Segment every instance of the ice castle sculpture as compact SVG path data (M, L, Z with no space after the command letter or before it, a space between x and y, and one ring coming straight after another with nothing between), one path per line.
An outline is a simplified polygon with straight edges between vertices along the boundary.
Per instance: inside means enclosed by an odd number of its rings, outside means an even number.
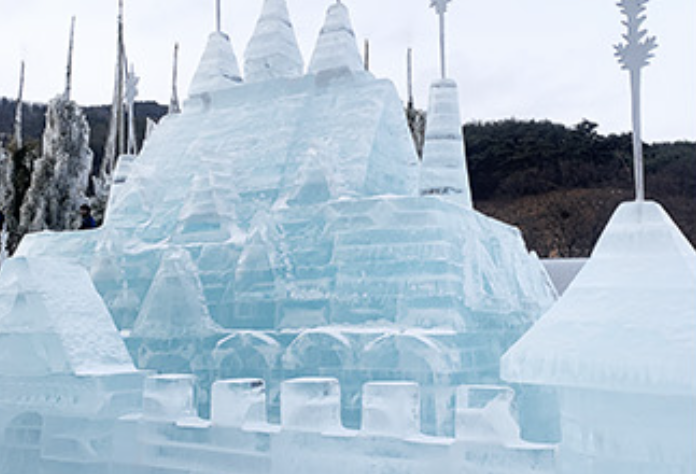
M139 368L166 373L194 373L198 378L202 413L208 415L210 383L218 377L256 377L267 381L271 419L278 419L280 382L288 378L319 375L337 377L342 385L343 416L348 426L359 427L361 385L372 380L411 380L421 383L424 391L424 429L431 434L453 434L454 422L451 408L457 385L471 383L499 384L498 358L554 301L554 292L537 258L529 254L517 230L471 210L458 118L458 105L448 83L444 94L434 94L433 132L427 139L438 156L462 165L450 171L469 204L419 194L421 168L394 85L363 70L346 5L331 4L306 76L294 73L302 68L284 1L267 0L247 52L246 70L253 80L240 82L236 60L228 39L221 31L211 35L182 114L165 118L137 158L120 163L104 227L93 233L36 235L25 241L19 255L67 257L89 269ZM440 131L460 146L441 146Z
M537 258L527 252L519 232L472 209L454 83L444 78L434 84L425 161L419 164L396 90L389 81L376 79L362 68L347 7L339 2L331 5L306 75L298 57L285 1L267 0L245 58L246 77L242 78L228 37L219 31L211 35L182 113L165 117L137 157L122 157L117 168L104 227L90 232L31 234L0 272L0 474L48 473L177 474L263 473L308 474L369 472L530 474L555 472L556 446L529 443L517 420L528 408L499 377L500 358L554 303L556 294ZM505 357L504 376L511 382L563 386L555 380L516 372L515 355L524 339ZM602 439L589 412L562 399L562 411L576 416L595 447ZM587 446L563 419L562 463ZM619 404L622 396L590 384L568 399L580 403L583 392ZM694 267L688 257L686 278L693 283ZM573 285L552 316L574 293ZM681 240L679 253L692 255ZM644 407L657 407L648 397ZM616 410L617 419L630 414Z

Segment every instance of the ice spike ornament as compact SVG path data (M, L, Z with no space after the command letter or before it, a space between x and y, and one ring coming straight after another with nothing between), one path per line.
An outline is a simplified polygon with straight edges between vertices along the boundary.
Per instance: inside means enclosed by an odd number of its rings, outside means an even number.
M627 28L627 32L623 36L625 42L615 46L616 56L623 69L628 70L630 74L631 87L634 165L636 193L636 200L642 202L645 198L644 167L642 144L641 117L641 70L648 65L650 60L654 57L653 52L657 47L657 42L655 36L647 36L647 30L641 28L646 19L645 11L648 0L621 0L618 5L626 19L623 23Z

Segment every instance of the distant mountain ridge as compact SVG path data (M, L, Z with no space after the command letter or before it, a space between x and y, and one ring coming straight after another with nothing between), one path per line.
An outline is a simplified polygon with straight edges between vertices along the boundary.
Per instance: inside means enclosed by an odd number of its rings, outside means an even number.
M597 125L586 120L573 127L545 121L502 120L497 122L471 123L464 126L469 172L476 207L487 214L519 227L522 231L529 246L543 257L583 257L588 256L611 213L620 202L633 198L632 144L630 133L602 135L597 132ZM662 202L694 245L696 244L696 143L683 141L645 145L647 197ZM98 169L102 157L110 120L110 105L83 107L91 128L90 146L95 154L94 169ZM46 108L45 104L25 104L23 109L25 141L39 143L43 132ZM140 143L144 135L147 117L157 121L167 113L167 107L150 101L137 103L135 109L137 131ZM15 110L14 101L2 98L0 102L0 141L7 144L12 133ZM423 135L424 113L412 110L409 118L417 148Z

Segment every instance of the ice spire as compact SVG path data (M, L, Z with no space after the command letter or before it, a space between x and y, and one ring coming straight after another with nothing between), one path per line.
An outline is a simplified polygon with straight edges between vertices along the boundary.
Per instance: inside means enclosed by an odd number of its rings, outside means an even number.
M15 145L18 150L23 147L23 132L22 128L23 124L22 111L25 74L25 64L22 60L20 68L20 75L19 90L16 105L14 128L14 135Z
M414 107L413 86L413 61L412 48L408 48L407 53L407 88L408 104L407 108L412 111Z
M72 66L73 62L74 40L74 35L76 18L77 17L73 16L71 22L71 26L69 44L68 57L66 73L66 87L64 95L65 98L68 102L71 98L72 82Z
M135 126L135 114L134 110L135 100L138 94L138 90L137 88L140 78L136 76L134 67L132 64L127 73L125 91L125 96L128 109L128 140L127 153L131 155L137 155L137 140Z
M657 48L656 38L652 36L647 37L647 31L641 28L646 19L644 14L648 0L621 0L618 4L626 19L623 23L627 28L627 32L623 36L625 43L615 46L617 58L623 69L629 71L630 75L632 106L633 143L634 159L634 165L636 196L636 201L644 201L645 196L644 168L642 142L641 119L641 70L649 64L649 60L655 56L651 53Z
M428 110L420 183L420 190L422 195L443 195L469 208L473 207L466 161L462 125L459 109L458 89L455 81L443 79L431 84L430 99Z
M191 97L229 88L242 82L241 76L237 60L228 36L221 31L220 0L216 0L216 24L217 30L209 35L207 45L191 84L189 91Z
M178 96L178 59L179 45L177 42L175 45L173 59L172 86L172 94L168 111L169 115L181 113L181 109Z
M365 39L364 46L364 69L367 71L371 70L370 69L370 43L369 39Z
M298 44L285 0L265 0L261 14L252 37L248 44L245 54L245 81L250 82L257 82L277 78L288 78L301 76L304 69L304 62Z
M444 14L450 0L431 0L431 6L435 7L441 21L441 31L440 31L442 78L431 85L420 181L420 191L422 195L441 195L468 208L473 207L467 167L459 104L458 90L455 82L446 78L444 47Z
M357 45L353 28L351 23L349 9L339 1L330 6L328 10L325 23L320 33L309 68L309 73L314 74L331 70L347 70L351 72L357 72L364 71L364 66Z
M125 51L123 35L123 0L119 0L118 28L117 49L117 61L115 71L115 85L111 113L110 126L105 149L104 157L101 168L101 174L102 184L108 187L110 184L110 178L116 163L117 158L125 152L124 114L123 107L124 99L125 65Z

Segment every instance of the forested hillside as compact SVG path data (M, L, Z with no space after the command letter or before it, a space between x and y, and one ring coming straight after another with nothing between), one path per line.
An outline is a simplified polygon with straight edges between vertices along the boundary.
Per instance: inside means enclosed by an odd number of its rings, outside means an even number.
M598 133L596 124L585 121L572 128L546 121L527 121L508 120L499 122L466 124L465 131L469 168L476 207L485 213L521 228L530 247L544 257L582 257L588 255L612 212L620 202L633 198L632 157L631 138L629 134L604 136ZM696 144L686 142L645 145L647 196L661 201L692 242L696 244ZM92 130L90 145L95 155L95 170L99 167L108 129L109 106L85 107L86 115ZM26 105L24 109L25 135L38 145L43 128L45 105ZM138 132L141 137L144 133L146 117L158 119L166 113L166 108L153 102L137 103L135 111ZM10 136L14 116L14 102L0 98L0 139ZM422 119L410 121L422 129ZM422 136L422 130L415 130L414 139Z

